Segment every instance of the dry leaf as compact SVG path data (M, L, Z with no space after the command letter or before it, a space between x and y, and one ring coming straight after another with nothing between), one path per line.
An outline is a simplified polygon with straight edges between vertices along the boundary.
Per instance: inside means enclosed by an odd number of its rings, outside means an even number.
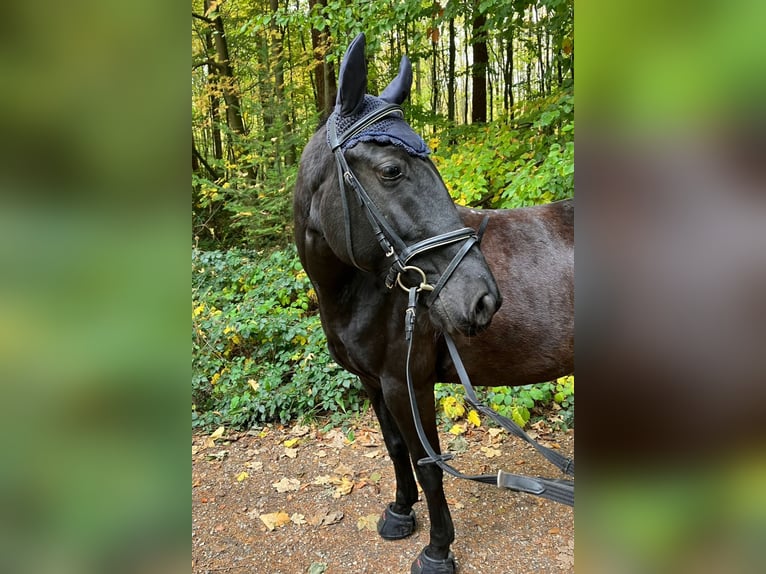
M295 524L297 525L301 525L306 524L306 520L304 515L299 513L294 513L294 514L290 516L290 520Z
M299 437L306 435L310 431L310 427L306 425L296 425L291 429L290 434L294 436Z
M312 563L309 568L307 574L324 574L327 567L327 563Z
M285 525L290 522L290 518L285 512L281 511L275 513L263 514L259 516L260 520L265 524L269 531L272 531L276 528L281 527Z
M500 450L492 448L493 447L481 447L480 450L485 453L486 458L491 458L499 456L502 454Z
M329 475L321 475L316 477L312 483L314 485L323 486L328 485L330 484L332 479Z
M344 516L343 512L339 511L320 510L318 513L307 519L308 523L314 526L327 526L339 522Z
M346 475L352 475L354 474L354 470L347 465L343 463L340 463L334 470L335 473L341 476Z
M357 522L357 529L362 530L366 529L375 532L377 531L377 524L380 517L379 514L372 514L366 516L360 517Z
M376 449L374 450L364 454L363 456L369 458L375 458L380 455L380 450Z
M548 530L548 534L554 535L555 534L559 534L560 532L560 528L556 527L555 527Z
M349 494L353 490L354 484L352 481L345 477L343 477L340 483L336 488L333 494L333 498L337 498L336 499Z
M241 482L248 478L249 475L248 474L246 471L242 471L236 476L236 480L237 482Z
M282 493L290 491L297 491L300 487L300 481L297 479L283 477L280 481L272 484L272 485L278 492Z
M498 437L499 435L503 433L504 429L500 428L490 428L488 431L490 435L493 439Z
M327 452L324 450L320 450L316 452L315 455L318 458L323 458L327 456Z
M259 471L262 470L263 466L263 462L259 461L250 461L252 462L247 462L245 463L245 467L255 471Z
M289 458L293 459L297 457L298 449L296 448L285 448L284 451L285 456Z
M379 472L375 471L376 472L371 473L368 480L372 483L376 484L381 480L382 476Z
M296 446L298 444L299 440L298 438L287 439L283 444L285 448L292 448Z
M225 429L224 426L220 426L208 437L213 440L214 440L218 439L222 437Z

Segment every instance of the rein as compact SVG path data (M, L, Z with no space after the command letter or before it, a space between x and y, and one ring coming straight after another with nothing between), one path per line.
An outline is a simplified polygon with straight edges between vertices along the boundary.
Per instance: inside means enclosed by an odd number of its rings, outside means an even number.
M420 289L412 286L409 290L409 298L405 322L405 337L408 342L406 366L406 377L411 408L418 437L428 456L418 461L417 465L435 464L449 474L458 478L496 485L501 488L528 493L574 507L574 481L565 479L552 479L540 477L529 477L499 470L497 475L465 475L446 462L454 457L451 453L440 454L432 447L424 431L416 400L410 368L414 339L412 335L414 330L416 311ZM466 394L466 401L476 410L486 415L512 434L524 440L531 445L550 462L567 475L574 476L574 461L540 444L523 431L516 423L479 402L451 335L443 333L450 354Z
M355 192L357 202L363 209L375 235L387 258L394 259L385 281L386 287L390 289L397 285L409 294L405 318L405 336L408 343L406 367L406 376L411 409L418 437L428 456L418 461L418 465L435 464L451 476L495 485L499 487L532 494L572 506L574 505L574 484L571 480L528 477L498 470L497 475L465 475L447 463L454 455L437 453L431 445L424 431L416 401L410 367L414 339L413 335L418 302L422 292L430 292L425 306L430 306L473 245L478 245L488 222L488 216L483 220L478 233L467 227L443 233L408 246L388 222L348 165L342 149L343 144L375 123L389 116L403 117L401 106L389 103L361 118L341 134L337 134L333 113L327 121L328 139L335 158L344 215L345 237L349 258L355 267L362 269L354 256L348 195L349 188ZM574 475L574 462L558 453L540 445L512 421L480 403L461 360L454 342L448 333L443 333L448 349L466 393L466 400L476 410L490 417L509 432L527 442L567 475ZM423 270L408 263L416 256L427 251L459 242L463 244L434 286L429 284ZM417 285L407 287L402 280L402 275L411 272L418 274L421 282Z

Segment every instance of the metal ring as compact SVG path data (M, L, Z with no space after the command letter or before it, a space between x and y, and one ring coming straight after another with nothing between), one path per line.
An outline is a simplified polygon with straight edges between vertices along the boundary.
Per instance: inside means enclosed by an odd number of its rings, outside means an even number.
M418 291L433 291L434 287L427 283L426 273L421 269L417 267L413 266L404 266L401 270L397 275L397 283L404 291L408 292L411 288L404 285L401 280L401 274L410 271L415 271L419 273L422 279L421 283L417 287Z

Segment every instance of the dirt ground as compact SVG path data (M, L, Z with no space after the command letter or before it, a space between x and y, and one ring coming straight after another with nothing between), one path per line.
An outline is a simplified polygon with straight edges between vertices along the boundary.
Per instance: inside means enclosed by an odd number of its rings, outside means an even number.
M414 506L419 526L411 538L388 542L379 537L374 527L386 503L393 500L395 488L393 469L374 418L369 413L350 426L352 437L338 429L323 429L322 425L285 427L275 426L214 438L196 433L192 438L192 573L270 574L409 573L411 562L428 542L429 520L424 500ZM546 573L574 573L574 526L573 509L539 498L445 476L445 490L455 524L456 540L452 547L461 574ZM559 472L529 446L501 431L469 427L459 438L445 432L441 438L443 448L454 440L450 452L460 452L451 463L465 473L494 473L498 468L521 474L557 477ZM532 430L544 444L553 445L569 456L573 455L574 431L556 433L542 423Z

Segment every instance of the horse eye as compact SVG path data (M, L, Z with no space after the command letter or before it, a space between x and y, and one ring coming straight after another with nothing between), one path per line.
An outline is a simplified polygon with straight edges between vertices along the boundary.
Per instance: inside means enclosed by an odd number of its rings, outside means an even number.
M395 165L387 165L382 167L380 173L382 178L388 180L394 180L399 178L402 174L402 173L399 167Z

